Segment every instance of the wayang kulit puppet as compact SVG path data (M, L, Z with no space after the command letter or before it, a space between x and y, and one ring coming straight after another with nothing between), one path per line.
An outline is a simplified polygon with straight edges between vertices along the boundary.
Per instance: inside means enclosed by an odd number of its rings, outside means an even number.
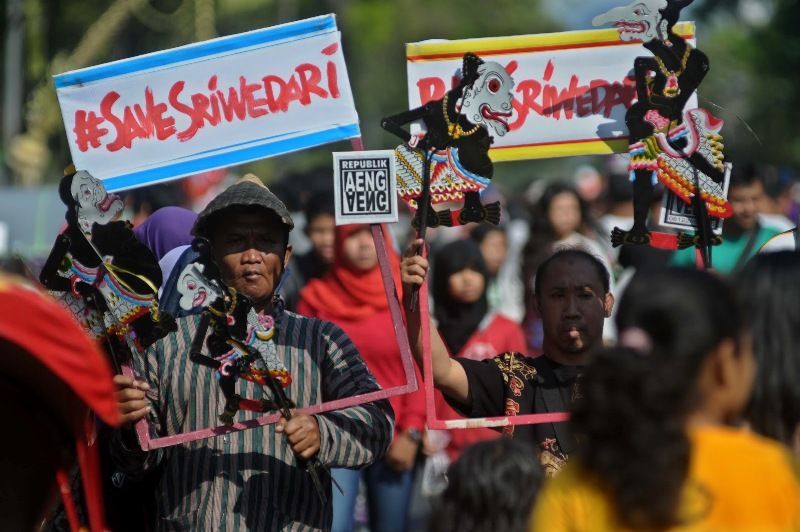
M286 400L288 408L295 407L282 391L292 383L291 375L278 359L275 345L272 340L276 332L274 315L256 313L249 298L220 282L217 268L210 259L209 244L204 238L197 238L193 245L200 255L197 261L187 265L179 275L177 290L181 296L180 305L182 310L192 313L202 312L202 317L190 351L191 360L214 369L217 380L226 400L224 410L218 417L223 424L232 426L236 413L240 410L259 412L268 412L280 410L282 401ZM267 387L273 395L273 400L254 400L243 398L236 392L236 381L241 378ZM276 313L281 311L281 301L276 297ZM203 340L207 346L207 354L203 353Z
M291 419L295 404L284 391L292 383L292 376L279 359L274 339L277 333L276 318L283 310L283 302L279 296L275 296L272 314L257 314L249 298L222 283L218 269L211 259L209 242L203 238L197 238L192 245L199 255L197 261L187 265L179 275L177 290L181 296L180 308L190 313L202 313L199 325L192 342L189 355L191 360L214 370L216 379L225 399L225 406L218 419L225 425L232 426L237 413L241 410L263 413L278 412L287 420ZM268 388L271 398L258 400L243 397L236 392L236 383L240 378ZM324 467L316 458L305 464L322 501L326 499L319 476ZM207 350L203 352L204 340Z
M59 194L67 208L65 229L59 234L40 275L41 283L74 314L86 330L106 347L117 370L136 352L140 352L175 328L174 318L158 309L157 292L161 279L161 271L155 258L148 248L137 240L128 221L114 221L124 207L120 197L107 192L102 182L84 170L66 174L59 184Z
M418 108L382 119L382 127L405 141L395 149L398 188L401 198L417 211L414 222L424 234L424 227L464 225L471 222L486 222L498 224L500 219L500 207L498 202L486 205L481 204L480 194L489 184L493 175L493 164L487 153L493 141L492 133L503 137L509 130L508 121L512 113L512 89L515 83L506 69L497 62L485 62L475 55L467 52L464 56L460 82L440 100L431 101ZM425 134L414 136L401 126L421 119L425 127ZM435 211L433 205L445 207ZM449 206L458 207L452 213Z
M659 181L685 203L691 205L697 222L695 236L678 235L678 247L698 246L702 252L705 264L709 265L711 245L720 241L713 235L709 217L726 218L733 214L723 189L727 166L723 157L720 130L724 123L703 109L683 109L709 70L708 57L673 31L682 9L693 0L638 0L627 6L614 8L593 20L594 26L610 23L616 26L623 41L640 40L653 56L635 58L634 66L637 100L626 112L626 122L629 132L630 171L634 189L634 224L630 230L614 229L611 238L613 246L649 244L652 238L646 224L654 184Z

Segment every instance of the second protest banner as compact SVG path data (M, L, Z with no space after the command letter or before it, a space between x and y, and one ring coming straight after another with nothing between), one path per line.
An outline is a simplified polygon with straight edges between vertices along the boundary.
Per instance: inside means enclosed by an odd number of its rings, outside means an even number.
M108 191L127 189L342 140L361 136L334 15L327 15L131 58L58 75L54 78L74 165L103 180Z
M614 28L533 35L471 39L452 41L434 40L408 44L406 48L408 79L409 107L413 109L431 100L442 98L447 90L453 86L465 52L472 52L485 59L502 63L514 78L514 113L509 123L511 129L507 135L495 138L489 155L496 161L625 152L628 144L624 114L636 98L633 66L635 57L651 55L639 41L622 41ZM693 22L676 23L675 31L695 45L695 27ZM696 97L692 98L686 108L696 107Z

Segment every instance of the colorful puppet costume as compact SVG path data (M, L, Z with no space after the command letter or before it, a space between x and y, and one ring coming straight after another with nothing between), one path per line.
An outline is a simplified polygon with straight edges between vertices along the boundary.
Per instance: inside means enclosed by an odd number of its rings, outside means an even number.
M463 200L465 192L474 192L481 193L492 180L483 177L466 169L459 159L458 154L458 148L451 148L446 150L437 150L433 152L430 164L430 183L431 203L436 204ZM412 149L406 145L400 145L395 150L396 160L400 163L397 168L397 175L398 191L402 200L415 209L419 208L416 200L422 195L424 155Z
M658 128L654 134L629 146L630 162L628 168L634 180L636 171L651 171L654 177L686 203L690 205L692 196L697 193L694 183L696 171L702 193L710 216L720 218L729 218L732 214L732 210L720 183L694 167L687 158L693 154L698 153L712 166L721 172L725 172L722 138L719 132L724 123L703 109L692 109L683 112L683 122L678 125L670 124L668 120L653 110L644 117ZM682 151L675 146L680 139L685 139L685 146Z
M215 271L213 265L201 262L188 264L181 274L178 285L178 291L181 295L181 308L193 314L203 312L203 318L190 350L190 360L215 370L215 378L226 399L224 409L218 418L224 425L232 425L237 412L243 410L263 413L280 409L275 401L246 399L236 393L236 379L242 379L272 389L273 393L280 393L277 388L286 388L292 383L292 376L283 364L278 360L274 339L277 333L275 316L257 314L248 298L238 293L232 288L224 288L218 280L205 277L204 272ZM208 245L201 239L194 245L201 250L201 261L208 261ZM203 353L203 339L207 345L208 353ZM208 337L204 338L209 326L212 331ZM283 312L281 306L277 305L277 313Z

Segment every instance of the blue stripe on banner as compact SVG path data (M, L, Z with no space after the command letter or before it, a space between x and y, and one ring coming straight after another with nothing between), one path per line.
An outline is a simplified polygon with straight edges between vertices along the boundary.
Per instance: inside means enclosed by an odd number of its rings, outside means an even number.
M277 41L300 37L304 35L337 31L334 14L317 17L227 37L220 38L144 55L65 73L53 77L57 89L88 83L163 66L192 60Z
M103 180L106 189L110 191L116 191L143 186L209 170L228 167L256 160L305 149L341 140L351 139L360 136L360 129L358 123L331 128L296 137L266 143L255 146L245 147L238 150L208 156L178 163L109 178Z

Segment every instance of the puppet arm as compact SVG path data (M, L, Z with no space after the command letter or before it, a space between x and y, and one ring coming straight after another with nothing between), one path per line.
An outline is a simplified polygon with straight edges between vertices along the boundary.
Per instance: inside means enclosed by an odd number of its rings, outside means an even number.
M61 263L69 249L71 242L70 238L63 234L59 234L40 274L39 279L42 284L49 290L60 292L65 292L70 290L70 283L68 279L57 274Z
M647 73L656 71L658 67L657 63L653 57L637 57L634 62L634 73L635 77L637 98L639 102L649 102L650 98L647 80Z
M427 105L399 113L382 119L381 124L382 128L400 138L405 142L409 142L412 137L411 133L405 130L402 126L409 123L429 115L430 111ZM417 147L424 148L418 144ZM424 140L419 142L424 142Z

